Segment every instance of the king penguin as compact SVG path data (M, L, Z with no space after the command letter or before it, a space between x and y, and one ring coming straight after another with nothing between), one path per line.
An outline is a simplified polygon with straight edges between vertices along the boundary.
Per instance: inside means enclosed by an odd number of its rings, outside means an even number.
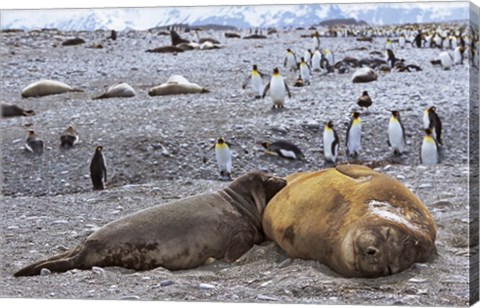
M42 155L43 153L43 142L33 130L29 130L28 133L25 146L26 149L36 155Z
M321 71L321 67L320 66L322 57L321 52L317 49L316 49L313 54L311 61L311 63L313 71Z
M220 137L217 141L215 145L215 153L217 164L220 170L220 175L221 179L226 179L231 180L232 162L232 152L229 144L225 141L223 137Z
M399 38L399 45L401 49L404 49L405 48L406 40L405 34L402 33Z
M441 63L442 68L445 70L450 70L452 67L453 63L451 55L446 51L441 53L440 52L439 56Z
M313 54L311 50L312 49L308 49L304 52L304 56L305 62L306 62L310 64L312 56L313 56Z
M399 111L392 111L392 115L390 118L388 129L388 138L389 136L388 142L389 146L394 150L394 155L401 155L403 152L406 145L404 128L401 122L400 115Z
M331 121L328 121L324 128L323 137L324 156L325 160L325 161L330 162L334 164L336 163L336 159L338 155L339 145L339 139Z
M423 139L420 156L420 162L425 165L434 165L440 163L439 148L437 142L433 136L432 135L432 131L429 129L425 129L426 136Z
M359 112L352 112L352 118L347 129L346 138L347 156L352 156L350 157L356 158L361 150L361 132L362 126Z
M309 64L305 61L304 57L301 58L300 67L300 77L304 82L306 84L310 85L311 73L311 69Z
M298 68L298 66L295 53L290 49L287 49L287 54L284 61L284 67L291 71L296 71Z
M79 140L79 135L77 131L71 126L68 127L68 128L64 130L64 131L60 137L60 147L63 148L70 148L77 144Z
M263 93L262 98L266 97L266 93L270 90L270 94L273 104L272 108L283 108L284 106L286 91L288 94L289 98L291 98L291 94L287 84L283 78L280 74L278 68L274 68L272 76L270 82L266 86Z
M431 106L424 111L423 119L423 123L424 129L428 129L432 130L433 133L434 131L434 136L437 141L440 145L444 145L441 139L442 128L442 124L440 119L437 113L436 112L436 108L435 106Z
M257 68L257 65L253 65L253 67L251 73L247 78L243 84L242 87L244 90L251 79L251 84L253 89L255 93L255 98L257 99L261 98L264 87L263 83L263 79L266 75L262 74Z
M94 190L101 190L106 189L104 185L107 180L107 172L105 160L103 153L103 146L97 146L93 157L90 166L90 174Z
M266 142L257 142L265 149L265 153L271 155L278 156L289 159L296 160L303 160L304 156L301 150L295 145L290 142L283 140L279 140L272 143Z

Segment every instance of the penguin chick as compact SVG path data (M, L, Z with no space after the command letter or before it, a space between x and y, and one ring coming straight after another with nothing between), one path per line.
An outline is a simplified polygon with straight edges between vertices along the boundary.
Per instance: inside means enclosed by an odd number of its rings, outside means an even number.
M435 106L431 106L425 110L423 117L423 123L424 129L429 129L433 131L434 133L434 137L440 145L444 145L441 139L442 128L442 124L440 119L436 112L436 108Z
M296 71L298 68L296 56L294 52L292 52L290 48L288 49L287 50L287 54L284 61L284 67L290 70L291 71Z
M272 108L284 108L285 97L286 91L291 99L291 94L287 84L284 79L280 74L278 68L274 68L272 76L270 82L266 86L263 93L262 98L266 97L266 93L270 90L270 94L273 104Z
M265 153L267 154L281 157L294 160L303 160L304 156L301 150L295 145L290 142L284 140L280 140L272 143L264 142L257 142L266 150Z
M388 142L389 146L393 148L394 152L394 155L401 155L403 152L406 144L405 137L405 133L404 128L401 122L400 115L398 111L392 111L392 116L391 116L388 128L388 135L389 137Z
M338 155L339 143L339 139L331 121L329 121L325 126L323 134L323 138L324 154L325 161L329 162L336 163L336 159Z
M363 111L363 108L367 108L367 110L372 105L372 101L367 91L363 91L362 95L358 98L357 103L357 105L361 107Z
M347 155L355 158L357 157L361 148L361 128L362 128L360 116L361 114L357 112L352 112L352 118L347 129L346 137L346 141Z
M257 69L257 65L253 65L253 66L252 70L250 74L244 82L242 86L244 90L250 81L251 81L251 85L255 93L255 97L256 99L261 98L264 87L263 82L263 78L267 77L268 76L262 73Z
M33 130L29 130L28 133L25 146L26 149L36 155L42 155L43 153L43 142Z
M60 147L63 148L70 148L77 144L79 140L79 136L76 130L71 126L68 127L68 128L64 130L64 131L60 137Z
M93 157L90 166L90 174L94 190L101 190L106 189L104 185L107 180L107 172L104 155L103 154L103 146L97 146Z
M423 139L423 141L421 147L420 158L420 162L425 165L434 165L440 163L439 148L437 142L433 136L432 135L432 130L430 129L425 129L426 136Z

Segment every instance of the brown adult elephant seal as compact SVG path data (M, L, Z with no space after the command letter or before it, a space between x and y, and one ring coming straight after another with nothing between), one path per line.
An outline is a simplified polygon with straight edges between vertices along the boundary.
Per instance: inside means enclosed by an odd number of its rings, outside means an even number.
M64 83L58 81L52 80L39 80L29 85L23 89L21 95L23 98L34 97L39 97L48 95L59 94L69 92L83 92L83 90L74 88Z
M53 272L61 272L73 269L89 269L93 266L105 267L116 266L138 270L148 270L161 266L171 270L189 269L204 264L209 257L219 259L223 258L229 263L239 258L255 244L263 241L263 232L261 228L261 219L265 206L272 197L286 185L286 180L261 172L250 172L238 178L223 190L215 193L207 193L190 197L143 210L107 224L89 236L77 247L64 253L28 266L13 275L18 276L38 275L43 267Z
M32 116L36 113L32 110L26 110L16 105L6 104L1 103L1 115L3 118L21 116Z
M435 251L436 226L431 214L418 198L401 183L387 176L362 166L350 165L343 165L320 171L294 174L287 177L288 185L270 201L264 213L263 224L265 235L276 242L291 257L317 260L339 273L348 277L377 277L397 273L409 267L416 262L426 262Z

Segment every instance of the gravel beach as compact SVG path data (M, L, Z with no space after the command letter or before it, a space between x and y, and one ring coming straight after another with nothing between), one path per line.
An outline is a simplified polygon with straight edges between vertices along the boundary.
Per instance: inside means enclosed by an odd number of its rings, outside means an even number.
M380 73L377 81L364 84L352 84L352 72L322 76L314 71L312 85L299 88L292 87L297 75L284 69L283 62L287 47L301 55L311 44L311 39L300 36L311 31L280 31L263 40L226 39L220 31L210 34L222 42L221 49L188 51L175 55L144 52L148 49L170 44L170 37L158 35L158 31L120 31L116 41L108 41L109 32L64 32L47 31L3 33L0 41L2 102L35 110L36 116L1 119L2 183L0 297L91 299L136 299L140 300L383 305L465 306L469 300L469 256L478 252L478 236L471 248L468 240L469 224L475 218L469 217L468 156L469 81L478 82L478 70L470 77L468 65L457 65L447 72L431 65L429 60L438 59L439 49L394 48L395 55L421 67L423 71ZM363 115L362 149L358 163L368 165L397 179L409 187L431 211L437 224L437 255L430 263L418 264L396 275L374 279L346 279L318 262L290 258L270 241L257 245L235 263L228 264L220 260L196 269L172 272L162 268L144 272L136 272L120 268L96 268L90 271L73 270L66 273L32 277L13 278L13 273L24 266L72 247L104 224L142 209L203 192L217 191L229 183L218 180L218 171L214 157L203 164L203 153L221 136L236 144L233 163L233 178L252 170L263 170L282 176L295 172L324 169L322 135L324 123L332 119L340 138L340 162L346 163L344 142L351 111L357 108L356 100L366 89L374 102L368 113ZM269 97L255 100L253 90L240 87L254 64L267 74L277 65L290 86L292 97L286 101L284 111L274 111ZM442 163L431 168L419 164L423 110L434 104L443 122ZM372 43L358 41L354 38L321 38L322 48L333 50L336 62L347 56L364 59L372 51L384 52L385 38L375 38ZM191 81L209 89L211 93L149 97L148 88L165 82L173 74L182 75ZM86 91L34 98L22 99L20 93L24 87L40 79L55 79ZM396 159L387 145L390 110L399 110L407 133L407 153ZM293 161L265 155L256 141L290 140L302 149L307 161ZM103 145L108 171L107 190L92 192L88 165L97 145ZM136 97L92 100L112 84L127 81L136 91ZM46 148L42 156L33 157L23 149L27 131L33 128L43 140ZM70 151L59 149L59 135L70 125L75 126L80 134L80 143ZM60 46L63 39L81 37L87 42L77 46ZM99 43L104 48L88 48ZM193 34L180 34L192 40Z

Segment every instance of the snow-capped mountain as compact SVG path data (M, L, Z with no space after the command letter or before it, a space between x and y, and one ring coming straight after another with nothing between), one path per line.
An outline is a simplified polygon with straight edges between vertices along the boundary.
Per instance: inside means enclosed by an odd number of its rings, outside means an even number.
M234 26L238 28L264 27L283 27L290 26L294 27L316 25L322 21L332 19L353 18L377 25L390 24L436 22L459 20L466 20L469 15L469 2L410 3L377 3L363 4L359 3L343 4L268 5L258 6L216 6L190 7L136 8L108 9L44 10L1 11L1 29L17 28L22 29L49 28L56 28L62 30L80 30L113 29L117 30L134 29L141 30L174 24L188 24L193 26L213 24Z

